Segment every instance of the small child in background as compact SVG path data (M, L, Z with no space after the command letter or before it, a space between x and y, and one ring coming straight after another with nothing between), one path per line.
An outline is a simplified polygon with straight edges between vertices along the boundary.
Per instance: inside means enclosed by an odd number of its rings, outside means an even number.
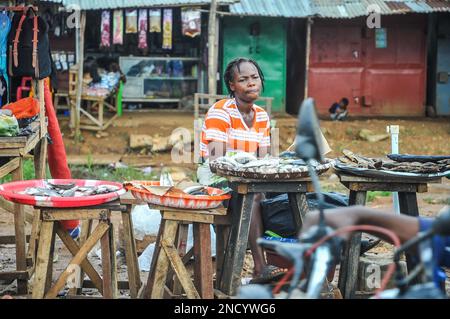
M329 109L330 117L333 121L336 121L343 120L347 117L348 113L347 107L349 103L348 99L344 97L344 98L341 99L339 103L333 103Z

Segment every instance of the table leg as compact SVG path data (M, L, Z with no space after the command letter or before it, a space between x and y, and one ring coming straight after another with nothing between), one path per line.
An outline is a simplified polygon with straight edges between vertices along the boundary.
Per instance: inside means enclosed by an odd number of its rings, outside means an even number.
M51 244L54 240L54 221L44 221L42 223L41 230L38 247L38 252L36 262L36 267L34 280L33 285L32 298L37 299L42 299L45 295L46 291L46 287L48 287L48 277L47 273L50 267L52 267L52 260L50 260L51 252Z
M45 179L46 175L46 168L47 146L47 138L43 137L38 143L34 151L34 161L35 175L37 179Z
M358 270L360 253L361 237L361 232L356 232L351 238L344 250L340 266L339 275L339 280L338 285L344 299L350 299L354 297L358 275ZM366 191L350 191L349 206L358 205L365 205L366 199Z
M248 242L248 238L251 218L254 193L250 193L242 195L242 204L237 207L237 211L232 214L230 235L224 259L224 265L219 289L227 295L235 295L240 284L241 274Z
M15 234L16 256L16 271L27 271L26 252L26 246L25 223L25 215L24 206L20 204L14 204L14 216ZM12 173L12 181L19 181L23 180L23 161L21 157L19 157L19 166ZM17 279L17 288L18 294L27 294L27 279Z
M195 285L202 299L214 299L213 284L212 262L211 251L211 241L210 224L200 223L193 223L194 254L194 275Z
M139 268L137 256L136 247L132 222L131 215L132 205L127 205L127 210L124 212L122 212L122 220L124 233L125 249L125 255L127 267L130 293L131 298L137 298L138 292L141 285L140 273Z
M400 213L403 214L414 217L419 217L419 211L417 201L417 196L415 192L399 192L399 199ZM405 253L406 260L408 273L416 267L418 263L417 256L417 252L411 251ZM418 283L418 277L415 282L414 279L412 283Z
M297 234L300 230L303 224L303 219L306 214L309 210L305 193L288 193L289 202L292 209L293 218L297 232Z
M187 252L187 243L189 224L180 224L178 228L177 236L176 237L175 246L177 249L179 256L183 259ZM182 287L180 282L178 278L174 276L174 272L170 270L166 284L172 291L174 295L182 295Z

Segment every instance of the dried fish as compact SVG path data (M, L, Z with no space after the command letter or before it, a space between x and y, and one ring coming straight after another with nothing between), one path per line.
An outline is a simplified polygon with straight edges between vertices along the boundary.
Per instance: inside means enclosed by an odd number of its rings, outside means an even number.
M57 189L68 190L73 188L74 186L75 188L75 183L61 184L56 184L49 182L46 183L52 187L52 188Z

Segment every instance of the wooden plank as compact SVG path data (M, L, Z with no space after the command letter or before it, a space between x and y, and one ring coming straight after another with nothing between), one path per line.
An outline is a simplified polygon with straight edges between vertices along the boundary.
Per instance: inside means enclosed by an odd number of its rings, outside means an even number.
M163 220L165 224L161 224L163 227L160 231L162 234L157 243L159 249L155 249L152 261L152 266L150 270L147 285L147 293L150 292L150 299L161 299L163 296L165 283L166 281L169 268L169 260L166 254L162 249L162 245L161 244L164 239L167 245L173 245L178 225L177 221L167 220Z
M5 236L0 236L0 245L8 245L15 244L16 238L16 236L14 235L3 235ZM30 235L26 235L26 242L28 243L30 239Z
M96 127L97 129L101 129L102 123L88 112L82 108L80 108L80 112L84 115L91 121L97 125Z
M292 210L293 218L297 232L299 232L303 224L303 219L309 210L309 209L306 198L306 194L304 193L288 193L288 196L290 204Z
M184 266L186 263L183 257L186 255L187 243L189 224L180 224L178 228L177 236L176 238L175 245L177 249L178 254L182 260ZM174 295L182 295L182 288L181 284L178 279L174 274L173 269L169 270L168 278L166 284L170 288L172 289ZM174 284L171 286L172 282ZM191 250L194 251L191 247Z
M26 252L26 247L25 224L25 213L23 205L18 204L14 204L14 222L16 242L15 241L16 249L16 271L27 271ZM22 159L19 159L19 164L17 168L12 172L12 181L18 181L23 180L23 163ZM27 285L27 281L19 279L17 282L18 284L17 290L18 294L26 294L28 290Z
M44 221L41 226L41 230L39 240L38 248L38 252L36 260L36 268L34 278L32 294L32 298L37 299L42 299L45 294L45 290L47 283L47 276L48 266L53 262L50 259L50 248L54 231L54 222Z
M41 214L40 210L35 210L34 215L34 217L32 225L30 238L27 255L27 259L31 259L32 265L33 269L34 268L37 251L37 247L41 222Z
M232 223L230 235L224 259L223 273L218 286L220 290L229 295L235 295L238 287L240 284L240 280L248 241L248 237L252 212L253 198L255 194L249 194L245 195L242 195L242 204L239 206L238 213L232 214Z
M183 264L186 265L192 257L193 257L194 253L193 247L191 247L189 251L183 256L181 258ZM167 277L171 278L172 277L175 275L173 268L170 268L168 273ZM176 295L177 295L175 292L173 293Z
M44 91L44 80L42 79L38 80L38 84L39 110L40 108L39 116L40 126L41 136L39 137L43 138L45 137L45 133L44 133L46 125L45 114L45 110Z
M399 198L399 203L400 213L406 215L414 217L419 217L419 210L417 202L417 197L416 193L412 192L399 192L398 196ZM417 258L417 253L412 251L407 251L405 254L407 266L408 274L418 265ZM420 276L412 281L412 284L418 284L420 281Z
M107 230L100 240L101 244L101 254L102 266L103 288L103 297L107 299L112 299L114 294L113 283L113 278L112 273L113 271L111 263L111 257L112 253L110 243L110 234Z
M48 138L44 137L39 142L35 149L34 158L35 175L37 179L45 179L46 177L46 169L47 147L47 139Z
M358 270L360 253L361 239L361 232L357 232L353 234L344 251L344 255L341 262L338 285L340 291L345 299L352 299L356 290L356 284L358 276ZM365 205L367 192L363 191L358 192L350 191L349 206L358 205Z
M2 178L10 173L16 169L20 166L20 158L13 158L12 160L0 167L0 178Z
M134 239L134 233L131 215L132 206L128 204L128 208L126 212L122 212L123 233L125 244L125 253L127 268L128 275L128 279L130 283L130 294L131 298L137 298L139 289L142 283L141 283L139 267L137 256L136 247L136 243Z
M211 257L211 241L210 224L194 223L193 226L194 250L194 277L195 285L202 299L214 299L213 284L212 255Z
M95 269L86 257L80 264L80 265L83 270L93 282L96 289L101 293L103 293L102 279ZM71 254L74 256L78 253L80 249L75 241L61 225L57 222L56 231L60 238ZM82 282L79 277L78 279L81 287L82 286Z
M175 208L157 205L149 204L149 207L152 209L160 210L160 211L177 213L186 214L195 213L195 214L216 215L226 215L226 208L222 206L218 207L218 208L206 210L188 209Z
M0 157L16 157L21 156L21 154L20 149L16 148L9 148L5 149L0 149Z
M93 220L85 220L81 222L81 230L80 235L78 240L79 244L77 247L78 248L84 244L91 233L92 231L92 224ZM82 267L79 273L78 280L79 284L80 282L80 287L74 288L70 288L68 294L71 295L81 294L85 275ZM97 286L101 287L100 289L97 287L93 287L96 288L102 293L102 282Z
M77 254L73 257L69 263L75 265L80 265L82 261L86 258L87 255L92 249L109 228L108 224L104 222L99 222L99 223L91 235L87 240L85 244L81 247ZM55 284L48 292L45 296L45 298L55 298L60 290L63 288L66 282L67 278L71 273L71 270L65 269L61 274Z
M71 211L65 210L47 210L44 208L42 208L42 216L43 220L50 221L74 220L97 219L103 220L108 218L109 213L107 209L93 209L91 210L87 209Z
M36 148L37 145L40 140L41 139L39 130L30 135L27 140L26 146L24 148L20 149L20 153L22 157L23 156L29 153Z
M278 193L296 193L300 192L304 193L308 191L308 183L302 182L294 182L288 181L290 182L282 181L284 182L277 181L279 182L256 183L252 183L248 184L248 192L257 193L269 192Z
M396 183L392 182L388 183L370 183L352 182L348 182L350 183L345 183L347 187L351 190L356 191L380 191L403 192L417 192L419 189L422 190L427 188L427 184L414 184Z
M174 270L186 294L189 299L200 299L200 296L195 288L194 283L190 280L190 276L183 264L178 254L176 249L174 248L173 243L169 243L164 237L161 242L161 246L164 251Z
M432 179L416 177L418 178L407 177L409 178L402 178L401 176L389 177L380 177L378 178L347 175L337 173L339 177L342 182L358 182L381 183L386 183L390 182L397 183L407 183L405 184L414 183L442 183L442 177L430 178Z
M4 271L0 272L0 280L8 281L12 281L17 279L24 280L28 280L29 278L29 272L27 271L22 271L24 270L20 271Z
M164 219L168 219L180 221L195 222L212 224L214 221L214 215L199 214L193 213L186 213L168 212L164 211L163 213L163 217Z
M302 183L311 182L311 178L309 177L304 177L286 180L277 179L273 180L265 179L264 180L258 179L254 179L238 177L230 176L223 176L226 177L229 182L234 183L244 183L242 184L248 183L246 184L253 183L259 183L263 184L268 183L275 183L279 184L290 183Z

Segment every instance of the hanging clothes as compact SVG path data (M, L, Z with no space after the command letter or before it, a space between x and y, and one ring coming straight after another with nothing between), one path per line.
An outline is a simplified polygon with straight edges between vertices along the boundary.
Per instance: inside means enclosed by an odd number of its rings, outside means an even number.
M147 48L147 33L148 21L147 23L148 18L147 13L147 9L140 9L139 12L139 24L138 22L139 27L139 31L138 48L143 49Z
M150 32L153 33L161 33L161 10L157 9L150 9L149 16L150 14Z
M132 33L136 33L138 32L137 23L137 10L133 10L135 9L131 10L126 10L126 24L125 31L127 34Z
M113 17L113 44L123 44L123 31L124 26L123 21L123 14L122 10L114 10Z
M165 49L172 49L172 34L173 22L172 9L164 9L163 12L163 43L162 48Z
M8 38L9 32L11 28L11 21L8 15L3 11L0 15L0 75L4 78L0 83L1 107L9 102L8 94L9 80L8 76L7 65L7 48Z
M101 19L101 46L104 47L110 47L110 35L111 31L110 22L110 11L106 10L102 12Z
M201 33L201 14L199 10L190 8L182 8L181 12L182 26L182 34L189 37L193 38L200 35Z

